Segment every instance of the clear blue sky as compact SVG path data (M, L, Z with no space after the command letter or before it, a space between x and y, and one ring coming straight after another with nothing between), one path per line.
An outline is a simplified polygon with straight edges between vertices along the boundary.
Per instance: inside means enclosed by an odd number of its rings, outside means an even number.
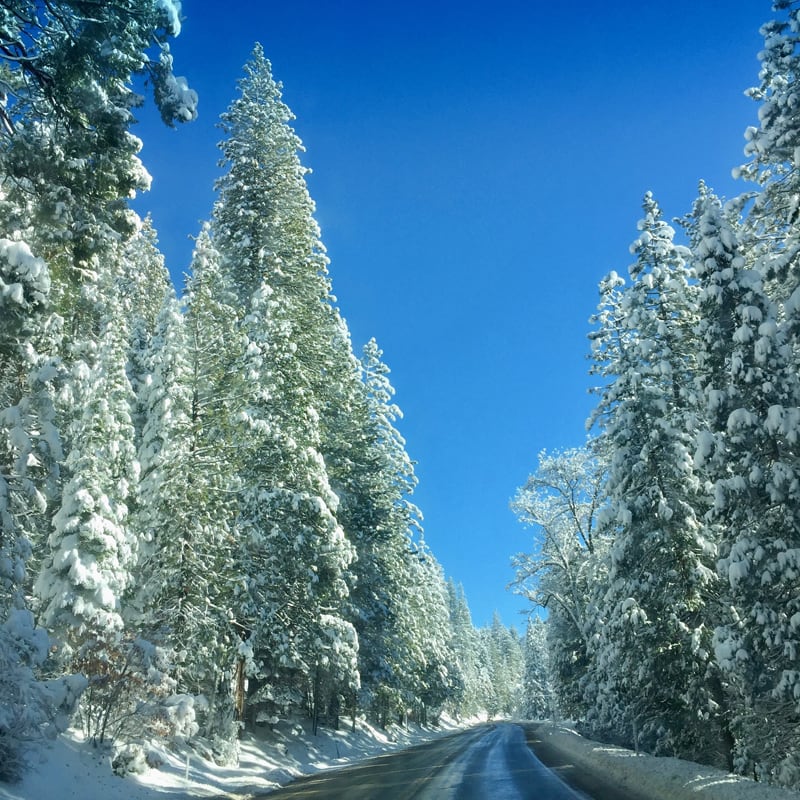
M463 583L477 625L487 624L496 608L506 624L523 625L524 602L507 592L511 554L530 547L531 536L508 510L509 500L535 466L539 450L582 445L592 400L587 393L588 319L596 307L598 281L612 268L624 274L644 192L651 189L669 217L688 212L700 178L728 197L746 188L730 179L730 168L742 162L743 131L756 120L757 105L742 93L757 82L760 24L773 16L768 0L581 1L557 4L538 0L372 2L307 0L223 4L206 0L184 0L184 30L173 46L176 68L200 94L200 118L174 131L161 126L149 103L135 132L146 142L141 156L154 178L152 191L136 202L140 211L151 210L171 272L180 285L200 222L209 216L218 169L218 117L235 95L235 84L256 40L263 44L307 150L303 162L314 170L308 181L331 260L332 283L357 348L374 335L384 351L405 417L401 426L420 481L416 500L425 515L426 538L448 574Z

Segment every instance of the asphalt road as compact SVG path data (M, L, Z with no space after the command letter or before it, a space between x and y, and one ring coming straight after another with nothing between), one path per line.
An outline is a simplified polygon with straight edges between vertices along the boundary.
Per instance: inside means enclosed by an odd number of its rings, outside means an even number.
M498 722L444 737L413 748L388 754L342 769L299 779L285 788L261 797L277 800L292 798L311 798L332 800L488 800L593 800L593 796L571 787L556 773L546 768L529 747L525 734L532 736L536 728Z

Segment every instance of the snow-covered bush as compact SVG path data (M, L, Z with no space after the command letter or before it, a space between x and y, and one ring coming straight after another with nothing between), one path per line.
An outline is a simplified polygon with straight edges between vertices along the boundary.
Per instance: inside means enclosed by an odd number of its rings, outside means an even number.
M120 776L124 776L130 774L141 774L147 770L147 765L144 750L140 745L134 744L127 744L114 754L111 764L114 773Z
M0 782L20 779L23 766L22 748L25 743L49 734L53 735L66 728L77 701L86 684L82 676L70 675L50 682L37 679L36 669L42 665L48 656L50 641L45 631L35 627L32 613L26 610L12 609L0 630Z
M4 733L0 733L0 783L15 783L21 779L24 768L24 762L19 749L19 743L11 737Z
M170 675L170 652L146 640L128 635L121 635L110 641L95 638L82 645L75 662L89 677L88 686L80 707L80 719L85 735L97 743L120 740L130 743L155 738L191 737L199 730L195 718L195 700L192 696L174 693L175 681Z

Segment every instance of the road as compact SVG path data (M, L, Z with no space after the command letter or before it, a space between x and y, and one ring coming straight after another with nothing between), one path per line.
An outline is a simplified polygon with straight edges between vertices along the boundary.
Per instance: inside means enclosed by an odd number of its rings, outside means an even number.
M447 736L413 748L388 754L342 769L299 779L285 788L263 796L272 800L311 798L331 800L466 800L593 800L590 796L570 787L554 772L545 767L529 747L526 736L532 737L536 728L506 723L486 725Z

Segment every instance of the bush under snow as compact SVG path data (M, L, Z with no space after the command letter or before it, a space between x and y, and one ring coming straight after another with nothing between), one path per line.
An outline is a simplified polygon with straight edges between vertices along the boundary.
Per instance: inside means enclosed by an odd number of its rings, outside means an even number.
M23 764L22 749L24 743L65 730L79 698L86 685L85 679L79 675L70 675L51 681L38 680L34 671L47 659L50 643L46 632L34 625L33 615L28 610L12 609L0 630L0 781L14 781L20 778Z

